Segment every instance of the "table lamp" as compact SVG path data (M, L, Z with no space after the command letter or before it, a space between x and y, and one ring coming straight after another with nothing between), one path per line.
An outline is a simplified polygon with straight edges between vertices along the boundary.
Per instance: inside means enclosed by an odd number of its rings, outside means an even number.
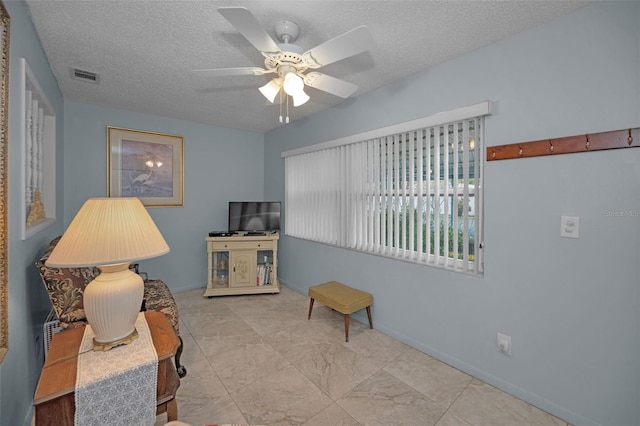
M116 346L130 343L138 337L135 324L142 302L145 284L140 276L129 269L130 262L156 257L168 253L170 249L150 216L138 198L126 197L122 198L89 198L79 211L65 232L45 264L51 267L82 267L97 266L101 272L84 290L83 302L87 320L95 333L94 350L107 351Z

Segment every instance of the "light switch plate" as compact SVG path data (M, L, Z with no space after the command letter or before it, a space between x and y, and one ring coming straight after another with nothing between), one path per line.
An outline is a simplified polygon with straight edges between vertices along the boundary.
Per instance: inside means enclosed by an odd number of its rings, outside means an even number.
M579 238L579 226L580 218L572 216L561 216L561 223L560 236L568 238Z

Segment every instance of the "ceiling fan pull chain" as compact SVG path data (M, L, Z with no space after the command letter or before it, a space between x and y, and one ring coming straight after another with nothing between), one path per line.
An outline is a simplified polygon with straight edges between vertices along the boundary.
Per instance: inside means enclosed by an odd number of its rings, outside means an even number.
M290 123L289 122L289 97L287 94L286 99L286 124Z

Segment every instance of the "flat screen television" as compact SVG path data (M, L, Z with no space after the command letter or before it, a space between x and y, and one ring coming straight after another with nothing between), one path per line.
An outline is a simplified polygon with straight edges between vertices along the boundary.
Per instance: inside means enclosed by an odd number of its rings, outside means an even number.
M233 201L229 203L229 213L228 230L231 232L267 232L278 231L280 228L280 222L281 202L276 202L272 201L268 202L243 201L243 202Z

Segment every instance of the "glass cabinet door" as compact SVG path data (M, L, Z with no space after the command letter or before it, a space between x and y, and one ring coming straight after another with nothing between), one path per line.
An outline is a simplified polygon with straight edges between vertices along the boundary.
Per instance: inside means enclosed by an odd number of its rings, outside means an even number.
M274 256L272 250L259 250L257 254L257 285L268 285L275 284L274 275Z
M229 288L229 251L217 251L212 254L213 257L212 262L212 283L214 288Z

